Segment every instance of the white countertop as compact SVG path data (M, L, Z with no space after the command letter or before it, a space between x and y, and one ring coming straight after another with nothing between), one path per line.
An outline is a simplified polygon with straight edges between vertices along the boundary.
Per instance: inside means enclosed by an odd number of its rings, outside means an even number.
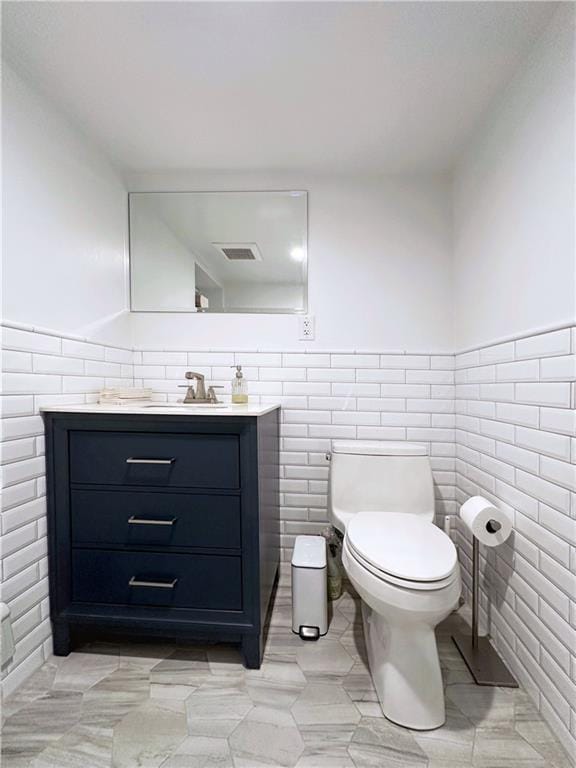
M155 402L150 405L144 405L140 404L135 406L125 405L80 404L60 405L47 405L41 408L41 412L58 412L83 414L87 413L102 414L138 414L148 416L152 415L197 416L220 416L224 417L255 416L261 416L279 408L280 404L269 404L263 405L255 404L239 405L223 404L219 406L212 406L204 407L197 405L185 405L177 403L172 404Z

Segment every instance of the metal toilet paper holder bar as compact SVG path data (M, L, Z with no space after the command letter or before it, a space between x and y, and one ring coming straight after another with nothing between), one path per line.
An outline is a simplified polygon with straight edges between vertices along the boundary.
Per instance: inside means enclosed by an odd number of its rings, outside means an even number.
M487 637L479 635L478 619L479 609L479 572L480 556L479 547L480 543L477 537L473 535L473 551L472 574L473 581L472 592L472 632L471 636L458 633L453 635L452 639L466 664L477 685L517 688L518 683L495 651ZM486 526L489 533L495 533L501 528L500 523L494 520L489 520Z

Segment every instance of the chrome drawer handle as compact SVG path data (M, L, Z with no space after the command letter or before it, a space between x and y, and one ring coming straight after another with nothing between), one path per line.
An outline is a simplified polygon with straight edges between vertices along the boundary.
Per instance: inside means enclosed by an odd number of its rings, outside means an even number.
M160 520L139 518L132 516L128 519L128 523L134 525L142 525L165 526L171 526L176 522L177 518L173 518L169 520Z
M139 580L135 577L132 577L129 582L129 586L134 587L161 588L169 589L173 589L177 583L178 579L176 578L169 582L165 582L147 581Z
M175 458L165 459L151 459L135 458L131 457L126 459L126 464L141 464L164 465L170 465L175 462Z

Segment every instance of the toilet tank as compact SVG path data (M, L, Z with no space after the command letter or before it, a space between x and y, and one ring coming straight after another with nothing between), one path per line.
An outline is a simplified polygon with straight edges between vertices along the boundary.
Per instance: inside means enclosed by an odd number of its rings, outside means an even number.
M432 521L434 517L434 493L431 467L426 445L404 442L372 441L335 441L332 445L329 491L329 517L334 526L344 532L351 517L359 511L372 511L406 513Z

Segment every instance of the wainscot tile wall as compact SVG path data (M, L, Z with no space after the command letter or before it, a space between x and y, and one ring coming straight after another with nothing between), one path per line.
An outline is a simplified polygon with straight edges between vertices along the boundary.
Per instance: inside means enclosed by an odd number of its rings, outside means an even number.
M1 566L2 599L10 608L16 645L14 660L3 671L2 693L7 696L51 655L46 548L46 509L43 422L39 412L41 406L50 403L81 403L94 401L100 388L117 384L132 385L133 379L132 350L96 344L85 341L19 327L3 326L2 456Z
M45 401L82 402L93 400L100 387L120 382L153 387L159 400L179 400L186 370L200 370L211 383L224 386L222 400L228 400L234 364L243 364L252 400L282 403L281 511L284 574L295 535L321 531L327 521L328 453L332 439L414 440L428 444L435 477L438 524L448 524L459 548L466 591L470 589L471 541L455 516L459 505L476 492L492 499L514 518L515 531L509 543L495 550L483 550L482 619L505 659L571 754L576 756L576 413L575 408L576 328L541 334L460 354L395 353L383 351L226 351L121 349L25 328L4 328L3 452L5 496L2 517L2 558L3 598L12 609L17 640L16 660L5 672L3 690L9 693L50 654L45 547L45 504L42 423L37 410Z
M249 385L250 399L282 403L281 446L281 524L283 561L289 560L295 536L320 532L327 524L328 454L332 440L410 440L424 443L429 447L434 475L438 523L444 526L444 517L455 513L454 357L450 355L344 352L219 352L138 350L135 354L134 374L137 385L148 386L168 400L181 399L185 371L192 369L205 375L207 381L224 387L221 399L228 401L234 365L241 364Z
M443 354L425 354L326 352L236 352L136 350L107 346L42 330L3 324L2 461L3 465L2 558L2 598L11 609L17 646L14 661L4 670L3 691L7 695L51 653L46 554L46 514L43 424L38 408L47 403L81 403L94 401L100 388L120 384L152 386L158 400L180 400L186 369L203 372L210 383L223 386L221 398L228 401L234 364L243 364L252 400L282 403L281 503L283 560L287 564L295 535L321 531L327 522L328 460L332 439L416 440L428 444L434 470L439 524L455 512L454 356Z
M471 495L480 494L493 501L511 516L515 529L508 543L496 549L482 548L481 575L482 620L500 652L576 761L576 418L575 401L576 355L576 328L541 334L456 355L456 440L457 502L461 504ZM466 588L471 586L471 542L468 533L459 520L457 538Z

